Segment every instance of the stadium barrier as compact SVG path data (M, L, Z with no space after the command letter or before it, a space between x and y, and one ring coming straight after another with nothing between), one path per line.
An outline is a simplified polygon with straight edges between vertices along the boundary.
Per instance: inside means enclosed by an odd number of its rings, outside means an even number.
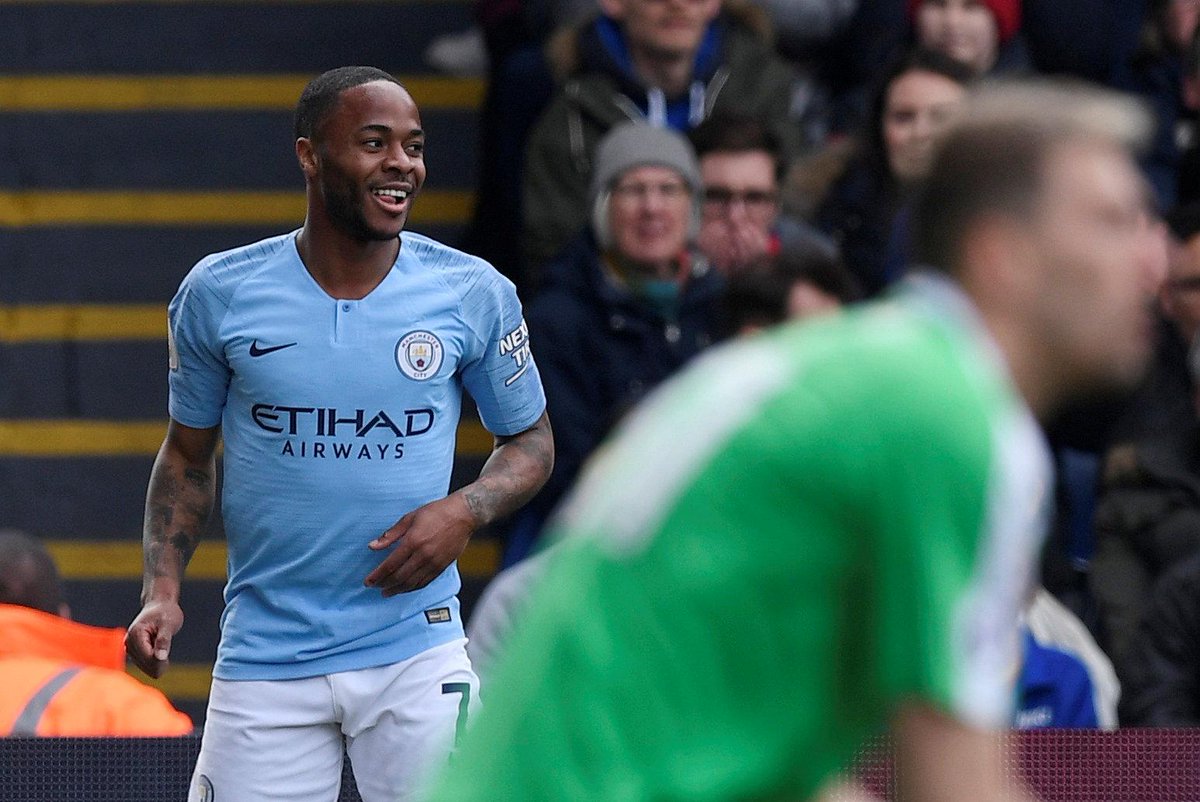
M65 802L69 800L87 800L91 802L184 802L187 798L188 785L200 747L200 735L170 738L0 738L0 802ZM337 802L361 802L348 759L344 764L341 793Z
M1014 789L1022 782L1040 799L1049 802L1167 802L1200 801L1200 729L1145 729L1129 728L1111 731L1054 729L1014 731L997 736L997 747L1007 746L1005 774ZM894 767L887 755L887 740L880 737L859 753L855 773L868 789L888 800L894 798L896 779Z
M1079 730L1046 730L1013 732L998 736L998 746L1006 741L1011 748L1007 774L1015 784L1023 780L1045 802L1163 802L1200 800L1200 729L1124 729L1113 731ZM0 738L0 802L54 802L78 799L105 802L170 802L186 800L186 788L201 743L198 735L177 738ZM887 755L887 740L882 738L873 741L861 752L856 773L868 788L888 800L893 797L895 774ZM339 802L361 802L347 760Z

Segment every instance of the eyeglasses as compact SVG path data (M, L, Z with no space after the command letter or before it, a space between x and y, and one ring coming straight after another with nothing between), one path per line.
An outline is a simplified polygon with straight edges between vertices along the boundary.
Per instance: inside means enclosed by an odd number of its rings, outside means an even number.
M751 213L763 213L769 211L776 204L777 196L775 192L760 190L748 190L741 193L725 187L711 186L704 190L704 205L713 210L725 211L738 202L742 203Z
M688 186L682 182L672 182L655 184L639 183L619 184L613 187L612 192L613 196L625 202L641 202L653 197L661 198L670 201L678 201L691 195Z
M1169 289L1179 292L1188 292L1200 290L1200 275L1190 276L1170 280L1166 283Z

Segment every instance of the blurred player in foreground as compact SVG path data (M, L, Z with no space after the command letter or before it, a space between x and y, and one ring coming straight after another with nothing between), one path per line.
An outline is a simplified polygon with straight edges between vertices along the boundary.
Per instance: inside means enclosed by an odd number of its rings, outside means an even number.
M334 801L338 796L344 747L354 764L358 788L365 802L409 800L423 773L446 758L477 697L478 681L468 661L456 594L460 586L456 563L474 530L516 509L543 485L554 459L543 394L513 286L485 262L404 229L425 179L425 136L415 101L393 77L369 66L331 69L308 84L297 105L295 151L306 183L307 213L301 229L203 259L186 277L170 306L170 424L151 474L145 510L143 608L128 630L127 651L153 677L167 669L172 639L182 624L181 577L214 505L216 442L224 440L222 509L229 554L222 629L201 749L189 795L191 802ZM463 389L475 399L482 422L495 435L492 453L475 481L448 495Z
M1045 84L996 87L979 96L939 151L914 218L914 252L921 267L888 299L839 316L744 340L703 358L637 410L589 469L557 520L562 540L494 672L489 702L437 789L436 800L808 799L844 765L867 736L891 726L901 797L925 802L1022 798L1022 790L1003 776L1005 756L992 730L1007 727L1011 713L1018 611L1029 586L1048 499L1050 462L1035 419L1080 394L1137 381L1148 353L1153 263L1140 221L1145 193L1129 150L1143 142L1150 123L1136 106L1098 90Z

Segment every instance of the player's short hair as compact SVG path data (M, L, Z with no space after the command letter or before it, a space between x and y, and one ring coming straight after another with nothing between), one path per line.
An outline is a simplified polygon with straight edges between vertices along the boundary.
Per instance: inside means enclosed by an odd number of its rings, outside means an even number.
M998 212L1029 220L1041 195L1045 163L1054 150L1074 142L1101 142L1138 152L1149 142L1153 122L1143 106L1129 97L1080 82L1057 80L997 82L982 88L969 98L963 113L943 137L914 206L912 222L913 257L919 264L955 273L960 266L961 244L971 224L985 213Z
M24 532L10 529L0 529L0 603L23 606L58 615L64 599L59 573L51 556L41 541Z
M356 86L379 81L387 81L400 85L399 81L388 73L378 68L366 66L348 66L329 70L310 81L302 92L295 110L295 138L315 139L324 121L335 107L342 92Z

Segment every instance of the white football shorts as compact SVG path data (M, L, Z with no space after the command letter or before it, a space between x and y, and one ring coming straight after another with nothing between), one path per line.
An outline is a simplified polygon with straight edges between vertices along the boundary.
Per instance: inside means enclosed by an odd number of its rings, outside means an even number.
M395 802L412 799L444 764L471 716L478 710L479 681L471 667L463 638L438 646L394 665L294 680L270 681L232 681L213 678L200 752L189 790L188 802L336 802L339 793L344 743L363 802Z

